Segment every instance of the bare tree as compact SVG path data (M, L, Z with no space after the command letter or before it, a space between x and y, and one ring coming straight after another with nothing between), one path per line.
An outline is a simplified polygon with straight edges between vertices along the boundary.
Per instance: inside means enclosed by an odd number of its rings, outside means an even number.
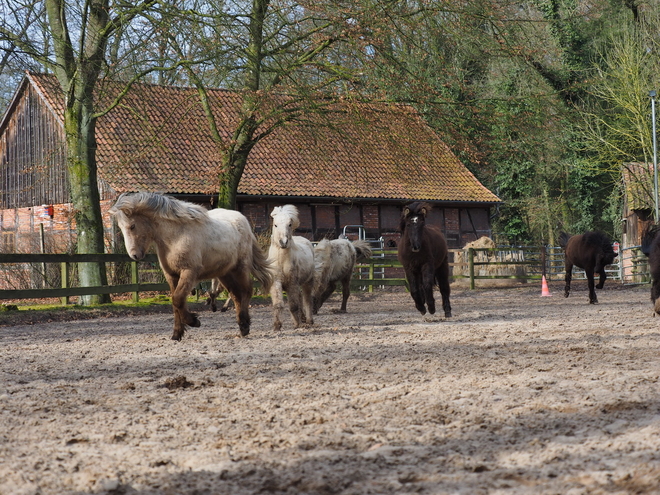
M218 206L235 208L238 185L251 151L256 144L280 126L328 106L340 96L346 97L360 80L357 74L358 63L351 67L335 48L344 44L344 54L350 52L356 40L365 33L365 26L377 17L369 17L356 3L326 2L302 2L255 0L251 2L203 2L185 11L163 13L160 19L177 17L189 27L181 31L167 31L167 45L173 56L184 68L189 82L196 87L207 118L209 131L224 157L218 175ZM215 111L206 88L219 86L240 90L244 97L239 119L228 140L219 131Z
M106 54L109 41L122 33L123 29L153 6L155 0L146 0L133 4L103 0L80 2L61 0L34 0L30 3L16 0L4 0L3 5L4 15L0 24L0 39L5 54L17 51L37 61L43 68L53 70L64 94L64 127L70 195L75 213L78 253L100 253L104 251L103 229L97 180L95 129L97 118L109 109L95 109L94 92L99 78L106 66ZM105 285L107 281L104 264L84 263L79 268L81 286ZM110 296L86 296L82 302L88 304L108 301Z

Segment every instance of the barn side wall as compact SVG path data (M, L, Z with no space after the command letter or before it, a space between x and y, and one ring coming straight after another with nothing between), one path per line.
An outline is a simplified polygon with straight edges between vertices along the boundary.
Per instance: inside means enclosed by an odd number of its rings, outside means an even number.
M357 204L336 204L304 203L293 203L299 208L300 226L297 232L313 241L318 241L326 237L335 238L342 234L345 226L363 226L367 237L371 239L385 238L386 247L393 248L397 246L400 235L399 224L402 207L393 205ZM461 248L466 244L484 236L490 236L492 231L489 216L489 208L445 208L437 206L432 209L427 222L440 227L446 237L450 248ZM256 232L268 231L270 227L270 212L276 206L282 206L285 202L245 202L239 202L239 209L250 221Z
M49 204L18 208L8 208L0 210L0 252L10 253L14 252L33 253L42 252L42 242L46 253L75 252L75 224L71 204ZM364 227L367 238L376 239L383 237L386 248L393 249L397 247L400 234L398 230L401 207L392 205L354 204L350 207L342 205L297 203L301 223L297 233L315 241L326 237L335 238L342 233L345 225L359 225ZM462 248L465 244L483 236L491 236L488 208L474 208L464 209L435 207L428 219L429 223L439 226L445 234L450 248ZM257 233L270 232L270 213L274 207L285 203L265 202L241 202L238 209L246 216ZM105 199L101 204L102 208L107 252L114 252L114 245L120 236L107 212L114 201Z
M37 204L63 204L69 201L65 169L65 152L62 125L46 107L31 85L27 85L23 97L18 99L7 122L6 127L0 138L0 208L4 209L13 207L24 208Z

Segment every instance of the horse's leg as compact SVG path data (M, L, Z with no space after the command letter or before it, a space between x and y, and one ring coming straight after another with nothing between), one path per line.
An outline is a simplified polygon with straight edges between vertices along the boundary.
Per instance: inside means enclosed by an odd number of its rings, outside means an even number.
M410 288L411 295L415 303L416 308L422 315L426 314L426 310L423 291L421 289L421 276L412 271L406 272L406 276L408 280Z
M282 326L281 319L281 314L284 308L283 291L282 284L280 280L275 280L272 285L270 292L273 309L273 314L274 318L273 329L277 331L281 330Z
M221 308L220 311L222 312L226 312L229 308L231 304L232 300L232 298L231 294L229 294L224 304Z
M601 257L598 257L595 272L600 274L599 282L596 286L596 288L600 290L604 287L605 279L606 281L606 276L605 265L602 264L603 261Z
M228 302L233 300L235 305L235 311L240 333L244 337L249 334L251 321L249 313L249 305L252 295L252 285L248 272L242 272L238 273L234 272L223 278L223 284L230 294L224 306L228 306Z
M292 287L291 283L287 291L287 295L289 310L294 321L294 328L299 328L302 322L301 315L301 287Z
M302 311L306 325L309 326L313 325L314 321L313 320L313 279L307 283L302 285Z
M316 314L322 305L323 305L336 289L336 282L329 282L325 289L319 297L316 302L316 306L317 306L315 314Z
M342 279L342 302L340 310L341 313L345 313L347 309L347 302L350 296L350 284L352 273L351 271L348 276Z
M447 260L440 266L436 272L436 279L441 293L442 299L442 304L445 315L445 317L451 317L450 292L451 292L449 278L449 265Z
M185 331L185 326L200 327L200 322L196 314L189 312L187 308L187 299L188 295L197 282L196 277L190 271L183 271L179 276L178 282L172 293L172 303L175 310L175 326L172 338L174 340L181 340L182 336ZM177 311L178 313L178 322L177 319Z
M217 306L216 301L219 294L222 289L222 286L219 280L214 278L211 282L211 287L209 291L209 297L207 298L206 305L210 305L213 312L217 312Z
M606 272L604 267L602 267L599 273L600 275L598 284L596 286L597 289L602 289L606 280Z
M435 275L432 265L428 264L423 267L422 274L422 287L424 298L426 302L428 309L429 314L435 314L436 309L435 304L435 300L433 295L433 291L435 282Z
M651 299L654 305L654 309L655 313L660 314L660 278L656 278L654 277L652 282L651 295Z
M594 273L593 268L585 268L585 272L587 277L589 293L589 303L594 304L598 303L597 297L596 295L595 288Z
M565 275L565 297L569 297L570 291L570 287L572 276L573 263L569 262L571 261L566 260L565 265L566 274Z
M173 314L174 318L174 328L172 338L174 340L180 341L185 331L185 325L181 323L181 318L179 310L172 301ZM165 277L170 287L170 291L172 299L175 292L179 282L179 276L174 274L170 274L165 271Z

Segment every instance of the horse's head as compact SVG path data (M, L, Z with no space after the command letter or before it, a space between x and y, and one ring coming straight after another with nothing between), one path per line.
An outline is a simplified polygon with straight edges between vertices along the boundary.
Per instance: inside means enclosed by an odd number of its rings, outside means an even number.
M283 249L288 248L295 229L299 226L298 211L296 207L292 205L287 205L280 207L275 207L271 213L272 221L272 225L271 244L275 245Z
M428 203L415 202L405 207L402 213L401 224L401 229L403 233L407 233L412 252L419 252L422 246L424 228L426 216L431 207Z
M150 219L144 215L136 213L134 206L130 200L130 196L121 195L115 204L108 212L115 217L123 235L127 252L132 259L136 260L140 260L144 258L153 241L153 229Z

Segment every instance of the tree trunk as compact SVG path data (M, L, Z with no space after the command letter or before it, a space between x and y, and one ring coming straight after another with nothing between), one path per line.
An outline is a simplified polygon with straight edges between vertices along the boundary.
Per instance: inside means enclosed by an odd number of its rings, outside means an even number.
M218 207L229 209L236 209L237 190L251 150L256 143L252 139L253 131L247 131L243 134L240 142L224 155L222 171L220 172L218 180L219 184L218 201Z
M81 101L76 98L74 104L65 109L65 136L67 148L67 164L69 179L69 188L77 229L77 254L104 253L104 243L103 226L97 180L95 129L95 120L93 116L91 96L89 102ZM104 263L81 263L77 266L82 287L107 285L107 277ZM81 303L86 305L110 302L110 295L89 295L81 297Z
M65 0L45 0L57 64L53 67L64 93L65 108L64 113L64 127L67 150L67 168L69 179L69 190L75 216L77 233L77 254L95 254L104 252L103 228L97 179L94 103L93 93L103 64L106 44L113 30L109 28L109 0L91 0L86 3L84 30L84 43L77 58L71 40ZM107 285L107 277L104 263L79 263L80 284L85 287ZM109 295L89 295L81 297L81 303L87 305L111 301Z

